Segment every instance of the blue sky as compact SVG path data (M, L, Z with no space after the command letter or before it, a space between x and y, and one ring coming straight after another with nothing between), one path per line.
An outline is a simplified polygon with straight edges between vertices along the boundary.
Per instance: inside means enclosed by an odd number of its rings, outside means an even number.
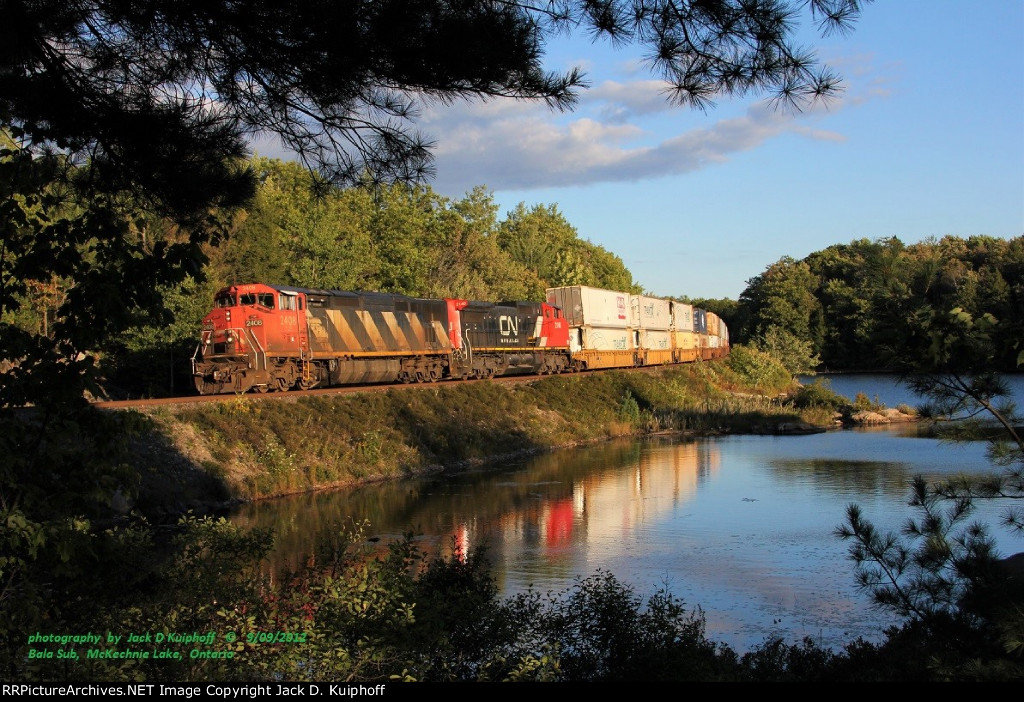
M751 278L785 255L798 259L833 244L895 236L908 243L945 235L1024 236L1024 2L1020 0L882 0L866 7L852 34L821 40L809 26L803 43L817 47L819 58L843 74L845 91L835 103L794 114L774 111L760 98L721 100L706 113L667 105L655 77L643 67L637 47L615 48L585 39L561 40L548 48L546 66L553 71L582 66L591 84L572 113L553 112L542 105L509 101L431 106L424 110L418 127L437 144L437 176L429 185L442 194L457 199L477 185L490 189L504 214L519 204L555 204L582 237L620 255L638 283L653 294L736 299Z

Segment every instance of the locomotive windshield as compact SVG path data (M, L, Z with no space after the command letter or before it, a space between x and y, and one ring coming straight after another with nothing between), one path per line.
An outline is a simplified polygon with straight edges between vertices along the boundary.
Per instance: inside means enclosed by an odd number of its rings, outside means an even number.
M244 293L240 295L240 305L258 305L269 308L274 308L274 295L271 293Z
M225 294L224 295L220 295L215 298L215 308L223 308L235 306L235 300L232 294Z

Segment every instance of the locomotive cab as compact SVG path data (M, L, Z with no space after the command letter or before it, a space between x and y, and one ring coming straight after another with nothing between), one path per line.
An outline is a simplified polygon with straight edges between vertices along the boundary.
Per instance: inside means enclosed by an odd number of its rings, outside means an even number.
M541 333L538 340L540 346L561 348L569 346L569 327L561 309L545 302L540 305L542 314Z
M467 353L465 360L469 367L466 374L472 377L488 377L496 375L561 372L569 368L568 345L568 327L560 309L547 303L512 301L499 303L481 302L467 302L460 309L461 339Z
M263 285L232 285L219 291L214 298L214 308L203 320L200 341L193 359L194 382L200 394L228 392L283 390L309 379L301 361L308 356L308 338L304 296L299 292ZM298 367L294 359L300 359Z

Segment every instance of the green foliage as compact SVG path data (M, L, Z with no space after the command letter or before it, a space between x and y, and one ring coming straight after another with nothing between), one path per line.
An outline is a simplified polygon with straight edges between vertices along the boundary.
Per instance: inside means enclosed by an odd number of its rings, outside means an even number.
M953 330L967 321L946 312L954 309L968 316L975 334L988 334L989 369L1007 371L1016 368L1024 335L1024 236L1007 240L984 236L961 238L949 236L906 246L895 237L873 241L862 239L813 253L800 262L786 257L749 281L730 326L736 341L759 339L768 325L777 324L811 345L811 352L821 357L823 363L833 369L899 369L926 356L938 362L956 355L959 350L947 346L941 337L926 338L921 331L941 323Z
M788 644L779 638L769 638L764 643L743 655L741 661L742 665L750 679L765 682L834 682L841 677L837 675L845 660L844 656L828 649L823 649L810 638L806 638L798 644Z
M135 308L132 323L123 332L103 341L99 365L100 378L99 384L105 396L122 397L182 395L194 391L190 360L196 349L197 335L202 319L209 311L210 301L220 284L214 281L201 282L189 275L180 284L159 286L157 292L161 300L159 310Z
M908 521L903 531L910 539L909 545L893 534L880 534L863 518L856 504L848 507L847 524L837 529L837 535L844 539L852 539L851 557L858 565L858 584L871 591L877 603L904 616L928 622L939 617L965 617L967 625L976 624L973 612L963 606L973 595L979 581L994 574L996 560L991 539L982 527L967 521L973 509L972 501L964 499L947 501L942 494L933 490L920 476L914 482L910 505L919 508L920 518Z
M51 610L47 630L78 632L213 632L215 640L203 648L234 653L231 660L100 660L86 658L87 645L79 646L80 660L40 664L27 658L27 634L36 630L22 627L2 661L6 675L17 680L192 682L214 679L227 681L316 680L368 682L409 681L535 681L632 679L638 673L658 678L695 679L706 670L730 670L736 656L704 639L702 619L667 594L654 595L645 609L630 590L605 574L581 582L565 599L553 598L542 604L535 593L501 602L482 551L432 557L417 549L412 535L378 548L364 538L364 525L353 525L322 541L315 557L297 571L278 574L273 580L258 567L270 544L268 533L244 532L222 520L185 519L167 543L154 543L142 527L123 528L113 538L119 548L106 554L134 567L136 576L99 595L106 580L101 576L79 585L78 594L98 596L97 601ZM283 632L298 639L280 644L250 639L261 632ZM145 650L164 648L150 643Z
M792 375L813 373L820 363L820 359L813 354L811 342L803 340L796 334L782 326L772 325L765 328L758 339L753 342L753 346L777 361Z
M842 411L850 407L849 401L844 397L834 392L826 381L816 381L808 385L801 385L799 390L790 398L795 407L802 408L820 407L835 411Z
M864 392L858 392L855 396L852 405L853 409L859 411L878 411L885 408L884 404L880 403L877 396L873 399L869 398Z
M627 390L619 405L618 412L621 419L633 425L638 425L640 421L640 408L631 391Z
M735 655L728 647L709 642L704 635L705 621L700 611L688 611L683 602L663 589L645 600L607 571L598 571L562 593L549 593L545 599L531 592L513 598L509 604L518 614L516 621L532 624L535 631L531 636L550 643L558 661L558 680L570 682L703 680L710 681L737 675Z
M814 342L815 335L819 333L818 324L820 306L814 294L816 279L808 264L786 257L771 266L763 273L750 280L740 299L745 331L741 338L752 341L764 342L773 328L783 330L800 342Z
M950 361L959 353L985 352L987 369L1012 370L1018 365L1024 321L1024 237L1000 239L989 236L946 236L905 247L896 236L875 241L860 239L848 245L833 246L804 258L814 278L809 285L821 309L819 331L806 337L827 366L835 368L901 368L927 358L933 363ZM741 300L742 334L753 333L757 312L764 308L765 291L760 277ZM940 336L930 337L922 331L929 328L937 333L941 324L957 339L967 323L975 337L987 335L986 346L951 346Z
M24 632L81 611L92 613L104 598L91 589L100 585L89 577L97 564L122 547L123 534L104 530L122 516L128 502L135 496L139 483L139 472L129 464L128 441L150 428L148 423L132 412L121 416L85 406L74 411L0 410L0 449L5 457L0 463L0 648L11 655L25 645Z
M778 360L775 356L754 346L733 345L726 360L729 367L739 375L743 383L757 390L764 392L782 391L792 383L792 375L785 365Z
M577 230L567 221L555 205L538 205L529 209L521 202L498 227L497 244L514 260L533 272L541 283L540 293L544 288L571 285L583 285L637 293L641 292L620 258L603 248L579 237Z
M56 155L37 155L23 142L16 140L0 150L0 203L4 245L0 254L0 348L4 349L6 366L0 374L0 407L20 406L29 403L52 407L79 400L84 390L96 391L95 350L129 323L132 309L155 310L160 308L159 286L178 284L202 259L197 246L216 228L199 222L191 236L154 243L147 236L148 224L124 196L78 188L78 182L89 175ZM46 288L45 304L35 307L42 317L38 322L25 313L28 292Z
M257 157L250 163L260 182L253 204L232 220L232 236L215 248L206 249L212 261L206 271L216 287L225 283L263 280L324 289L379 290L426 297L457 297L498 300L541 299L545 287L570 281L618 289L636 289L620 258L582 239L554 207L538 206L529 211L522 205L500 222L492 195L478 186L459 201L443 198L428 187L403 184L379 187L372 193L360 188L339 189L325 186L296 164ZM146 328L133 333L151 333Z

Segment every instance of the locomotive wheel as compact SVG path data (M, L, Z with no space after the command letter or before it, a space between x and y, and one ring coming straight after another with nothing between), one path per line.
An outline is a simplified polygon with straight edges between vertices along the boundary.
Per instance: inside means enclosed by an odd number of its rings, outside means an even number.
M196 388L200 395L205 395L220 394L226 391L224 383L212 382L208 382L202 377L194 377L194 383Z

